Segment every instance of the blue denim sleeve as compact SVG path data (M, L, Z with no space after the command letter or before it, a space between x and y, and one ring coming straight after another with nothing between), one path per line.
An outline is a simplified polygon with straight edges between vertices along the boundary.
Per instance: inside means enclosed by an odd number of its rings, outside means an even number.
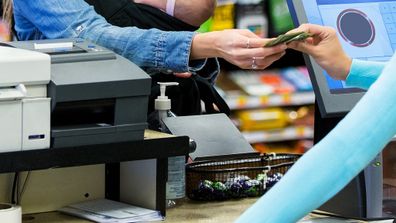
M349 86L358 87L363 89L367 89L376 81L378 77L381 73L386 63L382 62L368 61L359 60L355 59L352 61L352 65L349 73L346 80L346 84Z
M128 27L122 28L110 25L106 20L95 12L94 9L82 0L54 0L36 1L14 0L14 7L16 24L16 29L21 40L51 38L49 39L64 38L79 38L88 39L98 44L110 49L132 61L142 68L149 68L161 71L185 72L190 71L195 72L197 68L204 66L204 60L190 65L189 59L192 40L195 34L194 32L164 32L156 29L144 30L133 27ZM42 35L37 35L37 31Z
M338 192L354 177L367 166L386 145L396 133L396 91L394 87L396 83L396 56L392 57L375 83L373 83L367 92L347 116L321 141L300 158L298 162L289 170L282 180L278 183L237 219L237 223L292 222L297 221L332 197Z

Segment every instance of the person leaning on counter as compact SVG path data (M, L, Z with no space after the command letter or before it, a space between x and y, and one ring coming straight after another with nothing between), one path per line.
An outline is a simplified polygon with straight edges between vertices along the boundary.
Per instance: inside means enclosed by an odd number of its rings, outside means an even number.
M205 65L206 58L220 57L244 69L263 69L284 55L287 46L284 44L268 48L261 47L270 40L260 38L251 31L235 29L205 33L187 32L167 32L154 29L145 30L134 27L118 27L110 25L103 17L99 15L83 0L64 1L60 0L33 1L15 0L3 0L3 4L7 6L12 4L15 22L15 30L19 40L46 39L71 38L79 38L86 39L105 47L127 58L142 68L151 68L159 71L186 72L192 72L202 69ZM216 71L211 78L215 79Z
M324 69L335 79L345 80L348 85L369 90L343 120L322 140L301 157L279 182L238 218L236 222L241 223L261 223L268 222L279 223L296 222L313 210L319 207L336 194L344 187L375 158L390 141L396 133L396 55L387 63L362 61L349 58L343 50L334 29L317 25L305 24L290 32L304 31L315 35L303 42L294 42L288 45L289 47L311 55L323 69Z

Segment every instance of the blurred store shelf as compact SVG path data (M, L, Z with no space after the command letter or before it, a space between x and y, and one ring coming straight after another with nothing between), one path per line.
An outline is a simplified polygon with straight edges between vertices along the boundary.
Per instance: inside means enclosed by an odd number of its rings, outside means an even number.
M252 144L253 143L274 142L292 140L308 139L312 139L313 137L313 128L308 126L292 126L281 129L270 130L256 131L251 131L247 132L247 131L242 132L243 135L248 142Z
M296 106L312 104L314 103L315 97L313 91L307 92L296 92L292 93L278 94L259 96L237 95L233 95L229 94L225 96L225 100L229 106L231 110L246 109L259 108L281 106Z

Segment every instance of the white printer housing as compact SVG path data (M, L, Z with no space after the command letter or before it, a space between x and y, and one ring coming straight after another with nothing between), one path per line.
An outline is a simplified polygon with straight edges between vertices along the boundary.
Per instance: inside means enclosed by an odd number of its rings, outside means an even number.
M10 47L6 47L0 46L0 135L0 152L5 152L49 148L50 144L50 98L47 98L47 85L50 80L50 56L46 54Z

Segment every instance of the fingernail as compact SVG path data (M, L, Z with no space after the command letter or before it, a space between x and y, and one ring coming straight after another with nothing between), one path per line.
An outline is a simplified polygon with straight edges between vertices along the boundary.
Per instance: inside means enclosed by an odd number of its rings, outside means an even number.
M283 44L282 46L281 44L281 49L284 50L288 49L287 48L287 45Z

